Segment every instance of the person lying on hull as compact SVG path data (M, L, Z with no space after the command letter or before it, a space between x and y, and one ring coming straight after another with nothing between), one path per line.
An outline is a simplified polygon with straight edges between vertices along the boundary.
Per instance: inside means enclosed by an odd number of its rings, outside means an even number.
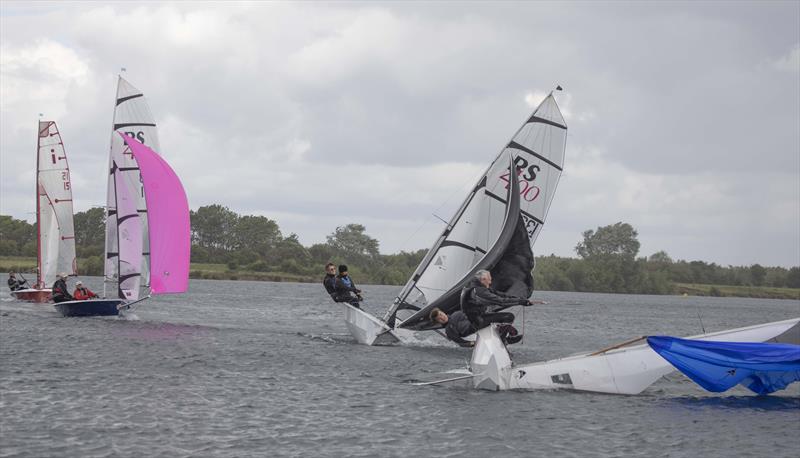
M467 286L462 289L461 296L461 309L469 321L477 330L494 323L512 324L515 316L509 312L487 312L489 306L500 307L508 307L516 305L528 306L541 302L505 294L491 288L492 281L491 272L484 270L478 270ZM509 336L517 336L516 328L513 334L509 332Z
M27 288L24 286L28 281L24 279L20 280L16 278L16 274L13 272L9 272L9 276L8 283L9 288L12 292L20 290Z
M361 290L357 288L348 273L348 269L346 265L339 265L338 270L340 274L336 277L335 286L336 302L346 302L355 307L360 308L359 302L364 300L361 294Z
M464 338L477 332L477 328L472 324L464 313L460 310L449 315L438 308L434 308L429 315L429 319L433 322L444 326L447 338L462 347L473 347L476 342L465 340ZM518 335L518 331L510 324L505 324L497 327L502 341L507 344L515 344L522 340L522 336Z
M57 274L57 279L52 288L52 298L55 303L70 301L75 299L69 294L66 282L66 278L69 276L65 273Z
M99 297L96 294L83 285L81 281L76 281L76 288L73 294L75 300L86 300Z

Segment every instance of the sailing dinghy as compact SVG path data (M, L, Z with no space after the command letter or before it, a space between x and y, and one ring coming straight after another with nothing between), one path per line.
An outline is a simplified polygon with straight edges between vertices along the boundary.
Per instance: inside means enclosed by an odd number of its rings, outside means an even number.
M563 168L567 126L551 92L525 121L481 176L382 318L375 317L360 309L347 307L346 320L349 329L358 342L369 345L394 343L402 339L401 331L424 331L438 328L427 319L430 311L436 307L449 314L459 309L460 292L477 270L489 270L495 280L494 288L507 294L527 298L533 293L532 271L534 264L532 248L543 226Z
M417 385L466 384L475 388L494 391L511 390L565 389L603 393L636 395L664 376L676 370L670 362L663 358L646 343L642 343L647 337L642 337L594 352L529 364L514 364L497 331L496 324L479 330L469 369L453 371L445 380L421 383ZM693 336L686 339L697 341L734 342L783 342L783 337L798 332L800 317L787 320Z
M181 181L165 160L149 145L158 145L154 122L142 93L120 77L118 88L109 162L106 229L106 256L104 286L104 299L62 302L54 305L65 316L115 315L152 295L186 292L188 286L190 251L190 226L188 202ZM141 290L149 290L149 294L141 294Z
M37 278L35 284L25 289L11 292L15 299L42 303L49 302L51 298L51 287L59 273L77 275L73 214L73 204L70 173L64 145L55 121L38 121L36 190L37 196Z

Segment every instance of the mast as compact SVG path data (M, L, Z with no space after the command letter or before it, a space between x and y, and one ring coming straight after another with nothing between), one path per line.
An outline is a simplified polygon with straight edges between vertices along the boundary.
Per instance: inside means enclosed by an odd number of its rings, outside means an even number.
M42 266L41 247L41 232L40 209L40 165L39 152L41 145L41 114L40 118L37 122L36 172L35 182L36 186L36 209L37 243L37 278L35 288L42 288L41 279Z
M114 128L116 120L116 101L118 97L119 87L119 82L121 78L121 74L117 74L117 89L114 94L114 109L112 112L112 122L111 137L109 147L109 153L108 166L106 170L110 171L111 175L113 176L113 158L111 154L113 150L113 140ZM103 292L103 298L107 297L107 286L109 279L105 271L105 266L106 266L109 254L109 248L108 231L106 228L105 252L104 269ZM110 209L108 205L108 197L105 208L105 214L106 226L108 223ZM119 275L119 258L117 261L117 275ZM115 201L116 199L116 182L115 185Z

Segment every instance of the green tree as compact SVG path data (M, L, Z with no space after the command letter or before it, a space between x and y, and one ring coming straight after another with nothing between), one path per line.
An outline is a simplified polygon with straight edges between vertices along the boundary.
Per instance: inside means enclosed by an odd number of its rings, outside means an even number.
M204 206L195 211L190 212L192 236L192 242L202 247L224 251L229 251L236 245L234 234L239 217L239 215L227 208L217 204Z
M764 280L766 276L766 269L762 266L758 264L755 264L750 267L750 271L754 286L759 286L763 285Z
M597 231L588 230L583 233L584 240L575 247L576 252L584 259L588 259L602 257L615 256L629 260L633 260L637 254L640 247L640 243L637 239L638 233L630 224L619 222L615 224L598 228Z
M0 255L11 256L36 256L36 230L35 225L30 224L23 220L18 220L10 216L4 215L0 215L0 240L7 243L0 243Z
M265 257L281 242L282 238L281 232L277 223L270 219L263 216L254 216L248 215L239 217L233 229L233 240L230 244L233 250L239 251L244 250L249 252L253 252L259 256Z
M338 255L352 262L368 262L377 259L379 255L379 244L377 240L369 236L365 232L365 226L358 224L349 224L343 227L337 227L334 233L327 236L327 243L334 251Z
M94 256L103 256L105 249L105 210L100 207L95 207L83 212L79 212L74 215L74 229L77 255L82 258Z
M793 288L800 288L800 267L792 267L788 272L786 278L786 287Z

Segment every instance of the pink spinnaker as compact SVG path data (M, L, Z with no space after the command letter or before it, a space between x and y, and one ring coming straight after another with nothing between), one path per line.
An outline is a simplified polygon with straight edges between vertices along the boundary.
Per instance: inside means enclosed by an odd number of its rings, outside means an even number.
M188 281L190 261L190 222L188 202L185 192L180 180L167 162L154 151L131 137L120 134L129 147L138 164L143 182L147 208L150 251L150 288L152 294L181 293L188 289Z

